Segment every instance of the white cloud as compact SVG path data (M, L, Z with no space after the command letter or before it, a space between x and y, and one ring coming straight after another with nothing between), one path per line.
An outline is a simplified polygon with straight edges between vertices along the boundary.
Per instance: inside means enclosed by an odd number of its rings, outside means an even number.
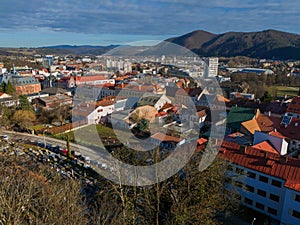
M157 35L170 34L180 34L191 31L195 29L202 29L218 33L229 30L259 30L271 28L283 29L300 33L300 28L296 23L300 20L300 16L298 12L300 5L300 1L267 0L263 1L253 0L209 0L205 1L197 0L151 0L145 1L129 0L125 1L119 0L110 0L106 1L92 0L87 1L69 0L54 1L46 0L42 1L34 0L25 1L13 0L1 2L1 7L0 28L15 30L43 28L50 29L57 31L62 31L84 33L96 33L141 34L153 34Z

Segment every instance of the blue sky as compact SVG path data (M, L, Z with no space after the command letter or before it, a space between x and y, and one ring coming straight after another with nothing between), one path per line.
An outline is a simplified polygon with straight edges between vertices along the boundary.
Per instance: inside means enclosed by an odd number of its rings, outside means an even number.
M300 18L300 1L296 0L210 0L203 1L199 0L138 0L63 0L55 1L51 0L5 0L1 2L0 15L0 47L33 47L63 44L80 45L85 44L96 45L125 44L131 42L145 40L162 40L173 36L177 36L200 29L219 34L228 31L257 31L269 29L275 29L300 34L300 28L299 24Z

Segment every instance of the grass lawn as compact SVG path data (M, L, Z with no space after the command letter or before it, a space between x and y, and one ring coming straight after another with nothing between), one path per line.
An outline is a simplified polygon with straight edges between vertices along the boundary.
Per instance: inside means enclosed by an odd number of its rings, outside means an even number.
M298 95L299 87L295 87L281 86L270 86L266 88L268 89L267 90L273 97L276 93L278 97L284 97L285 95L292 96L296 96Z
M96 146L99 144L100 138L104 144L108 144L114 140L116 140L116 136L112 128L98 124L96 125L90 125L74 131L68 132L69 138L70 136L70 141L89 146L93 145ZM55 137L59 139L66 140L66 138L67 134L60 134L55 136Z

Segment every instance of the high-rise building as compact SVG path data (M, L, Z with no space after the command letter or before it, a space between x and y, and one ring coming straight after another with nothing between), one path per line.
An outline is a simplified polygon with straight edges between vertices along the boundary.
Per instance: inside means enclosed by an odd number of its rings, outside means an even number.
M208 58L204 58L205 65L204 66L204 77L214 77L218 75L218 58L216 57L210 57Z

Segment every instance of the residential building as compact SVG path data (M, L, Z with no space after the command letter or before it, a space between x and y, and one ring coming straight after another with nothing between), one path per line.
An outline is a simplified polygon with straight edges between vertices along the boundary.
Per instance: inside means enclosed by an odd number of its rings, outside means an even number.
M220 150L219 157L223 158L230 162L226 175L225 186L225 193L232 195L247 207L266 215L273 219L277 224L288 225L300 224L300 161L290 157L285 157L265 151L261 149L257 149L253 146L243 147L235 143L227 142L223 142L222 146Z

